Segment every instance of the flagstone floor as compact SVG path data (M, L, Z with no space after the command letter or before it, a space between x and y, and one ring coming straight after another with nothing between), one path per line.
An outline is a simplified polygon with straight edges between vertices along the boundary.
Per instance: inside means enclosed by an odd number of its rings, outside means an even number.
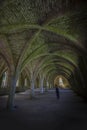
M29 97L29 91L23 92L25 93L20 93L15 95L15 102L16 108L12 111L7 111L5 108L6 103L7 99L7 96L4 96L0 97L0 129L4 130L8 129L9 130L87 130L87 104L83 99L79 97L70 90L60 90L60 99L57 99L56 97L55 90L53 89L46 92L44 94L40 94L37 90L35 98L31 99Z

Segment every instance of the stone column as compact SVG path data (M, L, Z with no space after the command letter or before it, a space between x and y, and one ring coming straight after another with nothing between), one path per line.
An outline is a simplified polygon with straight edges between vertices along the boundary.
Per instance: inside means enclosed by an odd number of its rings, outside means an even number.
M31 86L30 89L30 96L32 99L35 95L35 80L33 74L31 74L30 85Z
M44 92L43 81L44 83L44 78L40 78L40 93L43 93Z
M14 102L15 92L16 88L17 76L16 74L12 72L9 76L10 76L9 84L10 88L10 90L7 103L7 109L12 110L14 107Z

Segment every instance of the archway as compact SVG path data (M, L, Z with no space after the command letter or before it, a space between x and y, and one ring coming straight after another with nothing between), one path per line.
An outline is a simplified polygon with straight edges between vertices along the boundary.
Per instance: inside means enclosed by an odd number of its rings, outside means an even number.
M58 75L54 80L54 86L55 84L59 87L65 89L70 88L70 84L68 80L63 76L62 75Z

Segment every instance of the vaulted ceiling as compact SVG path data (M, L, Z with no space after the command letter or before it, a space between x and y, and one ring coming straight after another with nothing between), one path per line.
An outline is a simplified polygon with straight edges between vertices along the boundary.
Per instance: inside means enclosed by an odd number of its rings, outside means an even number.
M21 73L26 73L26 69L29 69L29 72L37 70L39 75L39 73L44 73L48 78L49 76L49 80L54 80L57 75L62 75L68 79L71 85L73 90L78 91L80 88L79 94L81 93L87 92L87 87L86 83L87 79L86 77L87 67L86 65L87 61L87 26L87 2L84 0L0 0L0 64L0 73L1 71L0 77L6 69L11 69L11 71L17 70L15 71Z

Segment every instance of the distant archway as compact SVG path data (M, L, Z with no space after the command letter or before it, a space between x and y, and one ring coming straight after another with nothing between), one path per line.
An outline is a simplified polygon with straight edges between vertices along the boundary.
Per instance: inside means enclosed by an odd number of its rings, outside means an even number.
M58 75L54 80L54 86L55 84L61 88L65 88L63 89L67 88L70 88L70 86L69 82L64 76L60 75Z

